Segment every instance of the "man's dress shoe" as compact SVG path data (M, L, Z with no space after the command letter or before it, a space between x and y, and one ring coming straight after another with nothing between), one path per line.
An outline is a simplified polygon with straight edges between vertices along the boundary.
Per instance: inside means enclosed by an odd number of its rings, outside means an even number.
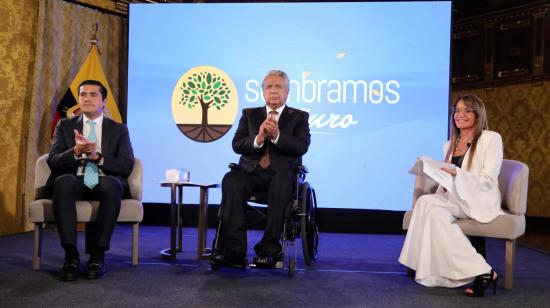
M235 256L231 256L224 254L216 253L211 256L210 262L211 266L215 269L219 266L232 267L232 268L245 269L247 265L247 259L244 257Z
M64 262L63 266L60 272L59 273L58 278L62 281L73 281L77 279L79 271L80 265L80 260L77 258L68 259L66 258Z
M104 261L102 260L90 260L87 265L87 276L85 276L89 279L96 279L102 277L105 273L105 268Z

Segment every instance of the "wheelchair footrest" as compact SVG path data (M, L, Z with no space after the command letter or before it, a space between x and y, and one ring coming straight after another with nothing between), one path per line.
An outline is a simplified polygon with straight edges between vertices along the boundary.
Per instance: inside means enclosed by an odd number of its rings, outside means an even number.
M218 253L214 253L211 257L210 260L210 264L213 269L217 269L220 266L231 267L233 268L244 269L246 268L247 260L246 258L232 259L227 258L222 255Z
M251 268L276 269L281 269L284 267L284 263L282 258L278 258L276 259L269 257L259 257L255 256L249 265Z

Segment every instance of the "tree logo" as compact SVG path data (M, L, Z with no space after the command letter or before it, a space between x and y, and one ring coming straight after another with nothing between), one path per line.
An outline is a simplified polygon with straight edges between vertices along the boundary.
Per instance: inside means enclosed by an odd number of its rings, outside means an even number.
M233 82L225 72L213 66L199 66L191 69L181 76L174 89L172 96L172 114L177 126L182 133L192 140L204 143L214 141L224 136L230 129L234 122L238 107L238 97L236 88Z

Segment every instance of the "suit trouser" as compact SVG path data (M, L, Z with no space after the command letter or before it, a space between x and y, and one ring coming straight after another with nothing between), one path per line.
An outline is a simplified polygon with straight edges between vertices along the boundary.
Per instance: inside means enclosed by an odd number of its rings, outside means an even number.
M112 176L100 176L98 185L91 190L83 184L83 178L71 174L60 175L55 181L52 202L55 216L62 245L72 245L77 248L77 231L76 227L77 221L76 201L81 200L98 200L100 203L95 221L87 223L86 230L86 252L91 253L96 247L104 250L108 250L110 245L110 240L120 211L121 199L125 188L123 183L116 177Z
M279 242L285 213L292 196L293 184L296 175L292 171L274 172L267 169L256 168L251 174L241 169L232 170L225 175L222 182L221 219L222 223L221 232L221 243L223 251L245 257L247 251L246 220L246 202L255 191L267 191L267 217L266 226L262 240L255 247L256 253L263 256L277 256L281 249Z

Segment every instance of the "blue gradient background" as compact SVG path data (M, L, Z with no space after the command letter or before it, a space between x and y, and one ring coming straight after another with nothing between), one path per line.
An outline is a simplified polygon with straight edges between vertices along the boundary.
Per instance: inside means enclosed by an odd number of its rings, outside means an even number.
M291 79L301 80L303 71L311 72L308 81L333 80L398 81L400 100L397 104L352 102L350 96L345 103L330 103L322 96L319 102L306 103L296 97L296 88L292 86L287 104L292 107L309 109L311 114L351 114L359 124L345 128L311 127L312 143L304 161L312 173L307 177L316 189L319 207L406 210L411 206L413 176L407 173L418 155L442 158L442 143L446 140L449 85L451 2L447 2L234 4L202 4L130 5L128 123L135 154L145 162L143 202L169 202L169 190L159 187L167 168L189 168L193 182L219 183L228 170L227 163L238 161L238 156L232 152L231 143L241 112L237 113L234 126L225 136L215 142L203 144L192 141L180 133L172 118L171 99L175 84L184 73L195 66L206 65L218 67L227 73L236 85L239 96L239 109L264 105L263 99L252 102L246 100L244 95L255 96L246 89L246 82L252 78L260 83L268 69L277 68L286 71ZM186 188L183 202L198 203L198 193ZM216 189L211 192L210 202L215 204L220 202L220 191ZM344 58L337 58L336 53L346 52ZM311 98L311 90L305 93Z

